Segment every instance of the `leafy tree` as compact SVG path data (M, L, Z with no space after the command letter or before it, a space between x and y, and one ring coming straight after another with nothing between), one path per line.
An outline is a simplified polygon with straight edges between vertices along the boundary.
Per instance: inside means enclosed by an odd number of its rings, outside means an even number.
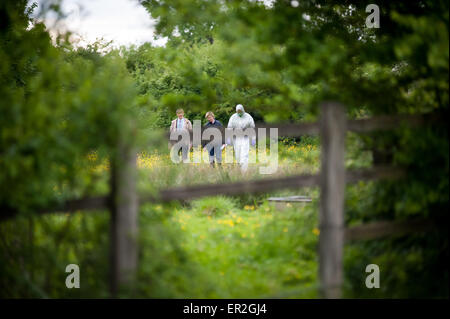
M220 77L230 84L226 92L246 92L246 102L251 112L260 113L265 121L304 120L317 118L317 104L325 100L336 100L346 105L349 118L358 118L382 114L435 112L445 118L448 114L448 94L449 52L448 31L449 9L447 1L379 2L381 28L371 29L365 27L367 1L297 1L275 1L270 5L255 1L175 1L140 1L158 20L157 31L159 35L169 36L168 53L172 44L180 58L173 58L178 68L185 68L201 89L202 96L194 103L205 104L217 97L207 95L208 88L216 86L215 81L197 76L199 68L193 63L183 64L179 62L194 52L197 42L191 39L204 36L205 24L214 22L214 44L199 44L214 51L214 46L223 46L215 53ZM372 150L374 164L385 164L392 162L407 169L408 177L403 181L392 183L380 182L370 186L366 192L360 187L350 188L347 203L347 223L377 219L403 219L427 216L441 222L448 219L448 128L441 126L413 130L400 127L392 132L366 134L360 137L364 149ZM448 282L448 239L444 230L434 236L403 238L387 243L383 241L351 246L368 260L378 258L385 266L401 264L404 254L416 262L404 267L396 266L395 275L389 277L384 290L376 296L448 296L448 285L436 287L435 282ZM361 279L351 275L355 269L361 269L363 261L350 257L346 266L350 281L349 294L361 292L356 288ZM170 99L174 101L187 99L187 95L171 93ZM426 278L418 283L412 273L424 273ZM189 36L175 32L189 25ZM230 105L235 103L233 93L229 93Z

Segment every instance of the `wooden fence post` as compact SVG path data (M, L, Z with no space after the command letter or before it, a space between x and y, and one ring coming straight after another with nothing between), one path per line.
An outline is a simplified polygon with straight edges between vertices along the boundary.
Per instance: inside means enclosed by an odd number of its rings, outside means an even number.
M113 155L111 166L111 195L110 199L111 203L110 244L110 261L111 269L110 288L112 297L117 297L120 287L131 284L134 279L137 266L138 246L137 248L138 218L138 199L136 191L136 153L130 145L119 142L116 154Z
M322 295L326 298L341 298L341 287L343 279L343 269L342 260L344 240L344 203L345 181L345 165L344 161L345 151L346 121L345 108L338 103L328 102L321 105L321 114L320 129L322 148L321 147L320 198L320 207L319 222L320 226L319 249L319 273Z

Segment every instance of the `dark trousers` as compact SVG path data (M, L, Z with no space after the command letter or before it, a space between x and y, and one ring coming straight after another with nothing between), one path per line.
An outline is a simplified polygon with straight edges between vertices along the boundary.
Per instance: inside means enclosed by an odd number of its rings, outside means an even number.
M209 145L208 144L207 149L209 152L209 160L212 165L214 162L214 158L215 158L217 163L221 164L222 160L222 157L221 144L212 144L214 145Z

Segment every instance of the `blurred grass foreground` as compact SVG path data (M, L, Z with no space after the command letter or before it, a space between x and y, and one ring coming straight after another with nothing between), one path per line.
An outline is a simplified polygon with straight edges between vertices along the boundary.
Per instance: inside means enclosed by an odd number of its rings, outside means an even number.
M178 108L183 108L187 119L205 122L205 113L212 110L220 122L226 125L237 104L242 104L258 123L298 123L318 120L318 103L335 99L345 106L348 119L362 119L378 115L433 113L448 117L449 29L448 1L397 2L379 1L381 28L366 28L365 1L201 1L197 0L139 1L156 21L156 36L169 39L165 47L155 47L148 43L138 46L114 48L100 41L84 47L74 47L69 32L52 38L41 19L32 17L37 6L24 0L0 2L0 214L16 211L14 218L0 221L0 298L108 298L110 269L109 211L44 214L36 213L49 205L71 199L109 194L110 163L119 143L127 142L137 151L137 186L139 193L152 193L172 187L260 179L259 163L251 164L245 175L232 163L215 169L206 164L174 164L170 160L166 139L160 133L168 130ZM206 197L186 202L148 203L139 206L139 244L137 277L133 289L122 292L118 297L153 298L319 298L318 267L318 188L314 187L252 195ZM407 220L417 218L448 220L448 173L449 163L448 126L435 126L410 129L400 126L393 131L346 135L346 168L364 168L391 163L408 171L406 178L396 181L361 182L345 187L345 225L355 225L380 220ZM448 298L448 230L347 243L344 252L344 298ZM305 134L297 138L278 137L279 166L275 177L319 172L321 140ZM377 264L381 270L380 289L366 289L367 264ZM267 197L299 195L311 196L313 202L272 205ZM69 263L80 267L80 288L68 289L65 284ZM60 9L58 2L48 2L38 17Z

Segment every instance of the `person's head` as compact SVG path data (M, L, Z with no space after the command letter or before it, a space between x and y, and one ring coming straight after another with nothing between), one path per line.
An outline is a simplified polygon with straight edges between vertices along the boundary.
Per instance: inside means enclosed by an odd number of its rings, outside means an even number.
M176 112L178 118L181 119L183 118L184 114L184 110L180 108L181 109L177 109Z
M214 113L210 111L206 113L205 118L211 123L213 123L215 119Z
M236 112L238 115L238 116L242 117L245 112L243 105L239 104L236 107Z

